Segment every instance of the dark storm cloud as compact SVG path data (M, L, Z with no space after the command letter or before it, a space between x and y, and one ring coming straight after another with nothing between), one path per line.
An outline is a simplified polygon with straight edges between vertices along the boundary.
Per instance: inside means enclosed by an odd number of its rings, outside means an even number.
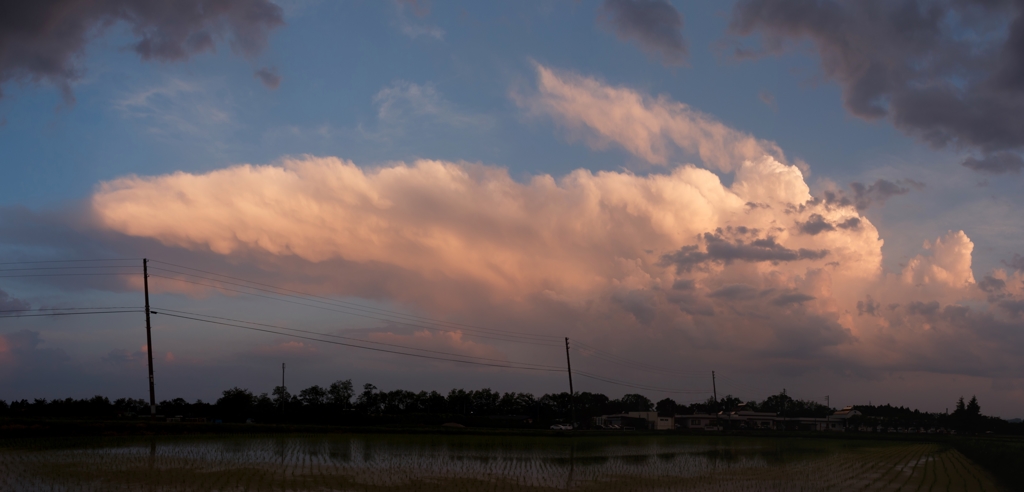
M784 306L792 304L800 304L815 299L815 297L806 294L798 293L791 293L787 294L783 294L775 298L771 303L777 306Z
M1021 317L1024 313L1024 300L1014 299L1005 299L997 303L998 306L1014 317Z
M708 294L709 298L729 300L750 300L756 298L759 293L759 289L746 284L729 285L713 291Z
M987 155L979 159L972 157L966 158L962 163L962 165L971 169L982 172L993 174L1001 174L1010 172L1015 173L1020 173L1021 169L1024 169L1024 158L1016 154L1007 152L1000 152Z
M1024 271L1024 257L1018 254L1014 254L1013 258L1009 261L1003 261L1007 266L1015 270Z
M881 307L880 303L876 302L871 296L867 296L865 300L857 302L857 307L858 315L862 315L877 316L881 314Z
M861 220L857 217L851 217L846 220L836 225L838 228L846 230L853 230L859 228Z
M819 214L812 214L806 222L802 223L798 223L800 231L806 234L813 235L828 231L833 231L837 228L825 220L823 216Z
M716 262L728 264L735 261L752 262L769 262L776 263L812 259L820 259L828 255L828 250L790 249L778 244L772 236L761 239L756 239L748 243L740 239L732 241L723 237L721 231L714 233L705 233L702 237L702 241L705 245L705 251L700 251L698 245L684 246L678 251L665 255L660 259L663 266L675 265L678 271L690 271L696 266L709 262Z
M681 31L683 27L683 17L671 4L663 0L605 0L600 9L599 21L614 32L619 39L633 41L639 44L644 50L659 56L664 65L683 65L688 55L688 47Z
M265 67L258 70L254 73L254 77L264 84L268 89L275 90L280 86L281 78L276 69L274 68Z
M2 316L4 312L9 313L28 310L32 308L29 303L25 301L12 297L2 289L0 289L0 316Z
M1004 280L996 278L986 275L982 280L977 282L977 286L983 291L989 293L995 293L1001 291L1005 288L1006 284Z
M1024 149L1024 126L1019 115L1024 114L1024 1L1006 0L741 0L733 8L730 31L738 36L760 35L760 47L753 49L737 48L738 57L753 57L779 53L803 40L810 40L816 48L825 77L840 83L845 108L856 116L867 119L888 118L900 129L938 147L953 146L979 149L984 153Z
M0 85L15 80L52 83L60 88L67 99L71 100L71 84L82 75L82 69L77 63L82 56L86 45L108 27L122 22L128 25L135 40L131 47L143 60L170 61L184 60L195 54L214 50L217 41L227 40L233 51L245 57L255 56L264 48L270 30L284 24L282 9L268 0L180 0L172 2L141 0L36 0L0 2Z
M646 290L632 290L627 292L618 293L612 296L613 301L619 304L620 307L632 315L636 321L644 325L649 325L654 321L657 314L656 293Z
M899 179L895 181L891 181L884 179L879 179L869 185L858 182L851 182L849 185L852 192L852 197L841 191L825 191L824 196L824 202L846 206L853 205L859 210L864 210L875 204L882 205L891 197L909 193L912 189L920 190L925 187L924 183L918 182L911 179ZM856 221L839 227L846 229L856 228L859 224L859 218Z

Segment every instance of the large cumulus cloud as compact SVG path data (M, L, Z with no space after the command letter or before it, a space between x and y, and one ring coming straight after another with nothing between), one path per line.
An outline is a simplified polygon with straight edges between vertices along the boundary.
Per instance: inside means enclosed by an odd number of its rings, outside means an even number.
M861 209L869 202L906 192L892 181L854 188L856 200L813 196L799 168L787 162L777 146L730 128L673 100L653 97L572 73L539 67L536 91L515 96L523 108L554 120L594 146L616 144L641 159L668 166L648 174L580 169L563 176L539 175L516 181L503 167L478 163L420 160L368 166L334 157L297 156L262 165L237 165L202 174L180 172L156 176L127 176L100 184L88 204L85 221L111 242L147 244L147 250L184 251L215 269L255 265L246 275L325 294L390 300L447 319L526 332L568 336L610 349L624 356L669 364L714 362L747 371L795 374L818 371L874 377L891 372L966 375L1014 379L1024 365L1013 355L1024 349L1021 272L998 270L976 278L972 268L973 241L959 230L926 241L920 253L895 272L882 268L882 237ZM381 339L415 343L436 335L387 329ZM520 360L540 353L474 346L474 350ZM685 154L700 158L702 165L670 165ZM715 172L732 174L728 184ZM944 363L957 353L956 365Z

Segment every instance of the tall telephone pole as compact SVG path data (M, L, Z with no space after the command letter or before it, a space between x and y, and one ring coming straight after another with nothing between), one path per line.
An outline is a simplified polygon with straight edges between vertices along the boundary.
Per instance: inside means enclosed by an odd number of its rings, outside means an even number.
M715 377L715 371L712 371L713 391L714 399L717 405L718 401L717 397L717 393Z
M154 380L153 361L153 355L151 329L151 320L148 281L148 259L143 258L144 285L145 307L146 322L147 348L149 379L149 389L151 409L151 418L155 419L156 412Z
M575 426L575 416L574 393L571 372L571 363L569 353L569 338L565 337L565 342L567 361L567 367L569 380L570 390L570 397L571 419L570 426L574 428Z

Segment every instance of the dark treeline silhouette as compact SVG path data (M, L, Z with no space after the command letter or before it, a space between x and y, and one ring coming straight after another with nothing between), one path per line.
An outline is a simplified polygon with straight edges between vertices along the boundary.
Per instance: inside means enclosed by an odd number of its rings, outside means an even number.
M339 380L326 387L315 385L293 394L284 386L275 387L271 393L255 394L246 389L236 387L226 390L214 403L177 398L160 402L156 413L162 417L239 423L243 422L336 425L461 423L465 425L499 427L540 427L568 421L572 413L571 402L575 405L576 423L586 428L593 417L638 411L670 415L712 414L740 409L772 413L785 417L826 417L836 411L818 402L794 399L783 391L760 402L748 401L729 395L716 400L711 397L701 403L681 404L669 398L654 402L642 394L627 394L615 400L601 393L577 392L572 399L567 391L537 397L530 393L497 392L487 388L479 390L452 389L446 395L435 391L414 392L405 390L381 391L368 382L358 391L350 380ZM974 432L995 431L1007 433L1020 426L980 414L980 407L975 397L966 404L961 397L953 414L928 413L890 405L854 407L864 415L855 417L858 426L943 428ZM118 419L147 418L151 412L147 400L123 398L112 401L100 395L89 399L21 400L8 403L0 399L0 416L28 418L77 419Z
M957 400L953 413L929 413L901 406L897 407L890 405L863 405L853 406L863 415L853 418L852 423L858 426L882 427L887 430L891 428L946 429L969 433L981 433L1018 434L1022 432L1022 424L1012 423L997 417L983 415L977 398L973 396L967 403L962 396Z

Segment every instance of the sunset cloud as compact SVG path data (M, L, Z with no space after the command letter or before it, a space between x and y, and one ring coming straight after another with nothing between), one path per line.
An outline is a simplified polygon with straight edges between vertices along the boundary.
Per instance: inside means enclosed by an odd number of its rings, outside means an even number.
M925 241L921 251L896 272L882 268L882 237L863 211L866 203L901 194L920 183L883 181L853 187L853 199L813 197L800 168L785 162L776 146L727 127L677 102L606 85L593 79L538 67L538 95L519 101L588 136L591 142L615 143L654 163L669 164L673 146L696 153L717 172L732 172L730 185L711 170L680 164L652 174L578 169L562 176L540 174L516 181L505 168L485 164L424 159L365 167L337 157L292 156L268 165L237 165L205 173L174 173L148 177L128 176L102 183L91 198L91 216L100 229L203 255L254 263L262 270L306 278L309 288L332 295L394 299L444 317L456 313L477 324L506 318L533 330L601 339L627 352L637 350L697 358L729 356L750 367L783 371L920 371L941 373L944 360L964 346L958 367L971 367L971 374L1005 377L1024 366L1010 355L1024 346L1020 338L1022 294L1005 271L992 272L984 284L977 284L972 269L973 241L961 230ZM501 358L506 351L427 330L413 334L375 333L376 339Z
M759 139L724 125L711 116L663 96L651 97L629 88L612 86L593 78L551 68L537 64L537 93L529 95L515 94L517 103L534 114L546 115L568 130L573 137L582 139L595 148L602 149L614 144L652 164L663 166L673 164L686 155L698 156L708 167L725 172L735 171L746 161L760 160L767 155L785 163L783 152L775 143Z

